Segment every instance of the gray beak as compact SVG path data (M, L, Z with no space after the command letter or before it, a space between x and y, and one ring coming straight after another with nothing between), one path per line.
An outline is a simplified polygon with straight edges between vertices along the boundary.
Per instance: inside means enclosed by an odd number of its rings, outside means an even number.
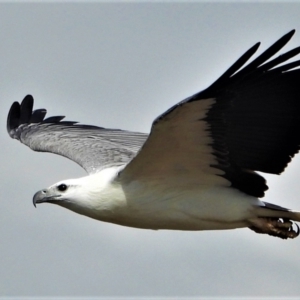
M33 204L36 208L36 204L47 202L53 202L51 201L56 199L55 198L62 196L60 195L52 195L50 191L48 189L44 189L39 191L33 196Z

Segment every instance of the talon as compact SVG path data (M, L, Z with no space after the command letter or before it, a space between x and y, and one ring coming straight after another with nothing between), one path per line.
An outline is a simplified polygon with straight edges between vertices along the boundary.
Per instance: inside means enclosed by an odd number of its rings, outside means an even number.
M292 238L290 239L292 239L300 235L300 229L297 223L295 223L294 224L291 220L284 218L277 219L275 218L259 218L257 219L251 220L251 224L250 229L253 230L258 233L263 233L267 234L284 239ZM296 230L294 230L293 225L295 224L296 228Z

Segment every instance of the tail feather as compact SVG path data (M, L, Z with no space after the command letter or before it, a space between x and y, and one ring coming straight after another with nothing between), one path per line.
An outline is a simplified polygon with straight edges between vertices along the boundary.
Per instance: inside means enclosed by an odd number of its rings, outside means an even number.
M295 221L300 222L300 211L296 211L270 203L266 202L262 202L266 205L264 206L256 207L256 212L258 217L283 218Z

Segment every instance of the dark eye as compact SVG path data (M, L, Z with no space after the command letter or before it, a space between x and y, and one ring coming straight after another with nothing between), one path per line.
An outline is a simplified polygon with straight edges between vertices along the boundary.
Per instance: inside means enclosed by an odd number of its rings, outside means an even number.
M67 189L67 185L65 184L59 184L61 185L57 186L57 189L60 191L66 191Z

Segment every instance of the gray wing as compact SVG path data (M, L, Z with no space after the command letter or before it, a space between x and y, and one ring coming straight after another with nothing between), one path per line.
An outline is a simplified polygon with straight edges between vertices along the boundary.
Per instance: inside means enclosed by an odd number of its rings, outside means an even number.
M7 121L7 130L11 138L18 140L35 151L54 153L68 158L79 164L82 167L90 174L95 173L105 168L127 164L133 158L144 143L147 138L147 134L120 130L116 129L106 129L101 127L79 124L72 121L61 121L65 116L57 116L44 119L46 112L45 108L32 111L34 101L32 95L27 95L23 100L21 104L14 102L11 107Z

